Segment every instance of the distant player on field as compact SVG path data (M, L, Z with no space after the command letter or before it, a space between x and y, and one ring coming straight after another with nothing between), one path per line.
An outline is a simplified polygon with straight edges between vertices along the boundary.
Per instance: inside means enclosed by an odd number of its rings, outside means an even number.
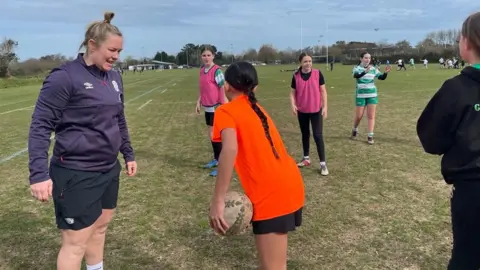
M215 142L211 140L212 136L212 130L214 119L215 110L222 104L226 102L223 86L224 82L224 76L219 66L214 63L214 48L207 46L203 48L201 57L204 64L200 70L200 76L199 85L200 91L196 106L196 113L200 114L202 106L205 112L205 120L208 127L208 135L212 145L214 156L213 160L204 166L204 168L215 168L218 164L218 160L222 147L221 142ZM218 170L214 169L210 172L210 176L216 176Z
M309 155L310 147L310 124L312 127L312 131L320 161L320 173L325 176L329 174L326 164L325 151L325 146L323 136L323 122L327 115L327 94L324 77L320 70L312 68L312 57L303 52L299 57L300 65L299 69L294 73L291 82L291 89L290 96L292 111L295 116L297 116L302 137L303 154L303 158L297 165L300 167L305 167L311 164Z
M367 108L368 126L367 142L370 144L374 144L374 130L376 110L376 106L378 103L378 96L377 89L373 80L377 78L381 80L385 80L390 69L389 65L385 68L385 73L381 73L378 69L373 67L370 63L371 57L369 53L365 52L361 54L361 63L353 69L353 76L356 80L356 103L355 116L353 122L352 139L356 139L358 132L358 127L364 114L365 108Z
M421 60L423 61L424 69L428 69L428 59L424 58L426 59Z

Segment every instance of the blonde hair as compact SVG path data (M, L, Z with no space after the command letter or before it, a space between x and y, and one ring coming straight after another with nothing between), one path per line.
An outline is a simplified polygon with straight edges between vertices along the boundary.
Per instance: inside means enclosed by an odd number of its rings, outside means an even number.
M108 35L111 34L119 36L123 36L121 32L116 26L111 24L111 20L113 19L115 14L112 12L104 12L104 21L96 21L90 24L87 28L85 34L84 39L79 48L80 50L84 48L88 51L88 43L91 39L95 41L98 45L105 41Z

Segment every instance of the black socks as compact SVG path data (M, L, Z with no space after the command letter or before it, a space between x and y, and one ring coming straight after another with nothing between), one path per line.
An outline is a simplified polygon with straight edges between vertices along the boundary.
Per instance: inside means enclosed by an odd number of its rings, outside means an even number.
M222 147L222 143L220 142L215 142L211 141L214 154L214 159L218 161L219 159L220 154Z

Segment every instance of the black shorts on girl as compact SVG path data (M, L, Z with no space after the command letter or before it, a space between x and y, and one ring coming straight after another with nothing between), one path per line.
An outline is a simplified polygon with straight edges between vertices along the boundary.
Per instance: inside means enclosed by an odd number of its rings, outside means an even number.
M295 231L297 227L301 226L302 222L302 213L303 207L298 210L292 213L278 217L266 220L256 221L252 222L253 233L257 235L259 234L278 233L287 233L291 231Z
M209 126L213 126L214 120L214 111L211 112L205 111L205 117L206 125ZM222 104L217 104L213 106L204 106L204 108L208 107L209 109L213 108L213 110L215 110Z
M206 125L209 126L213 126L214 120L214 112L205 112L205 117Z
M57 227L60 229L71 230L80 230L92 226L102 213L102 209L115 209L117 205L119 186L119 177L122 167L117 159L115 166L107 172L95 172L72 170L53 163L50 167L50 174L53 184L53 199L54 203Z

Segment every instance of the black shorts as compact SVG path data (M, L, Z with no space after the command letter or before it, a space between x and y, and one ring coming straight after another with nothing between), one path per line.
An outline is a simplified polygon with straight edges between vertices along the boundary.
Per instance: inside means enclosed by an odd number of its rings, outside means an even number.
M103 209L116 209L119 187L119 177L122 167L118 159L115 165L109 172L91 172L74 170L62 167L56 164L50 165L50 174L53 184L53 199L54 203L57 227L60 229L79 230L89 227L100 217Z
M281 233L287 233L291 231L295 231L296 227L301 226L302 222L302 213L303 207L298 210L292 213L282 216L266 220L256 221L252 222L253 233L256 234Z
M205 112L205 117L206 125L209 126L213 126L214 120L214 112Z

